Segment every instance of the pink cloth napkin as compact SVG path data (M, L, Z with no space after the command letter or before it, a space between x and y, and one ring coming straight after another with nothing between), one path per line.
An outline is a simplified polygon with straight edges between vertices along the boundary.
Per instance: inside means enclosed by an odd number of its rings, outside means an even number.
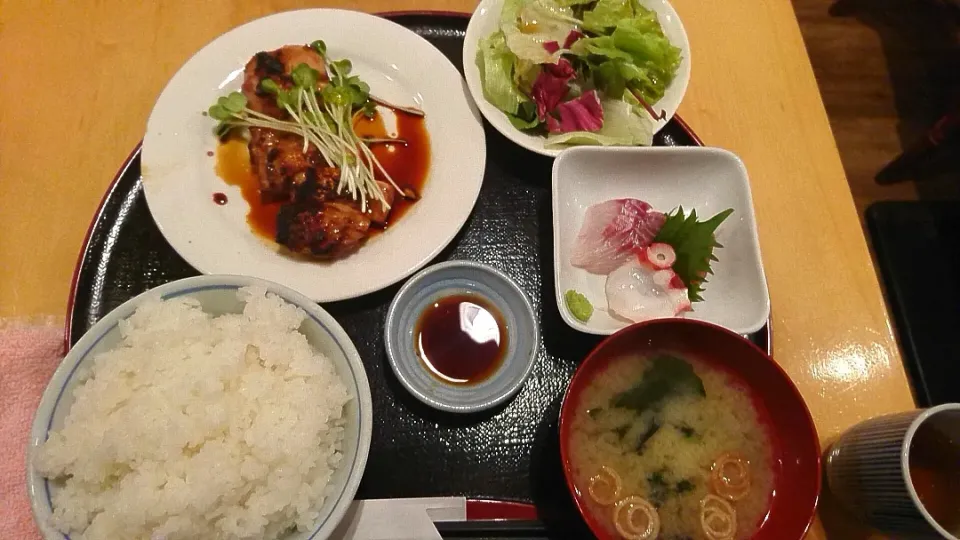
M41 538L33 521L25 484L25 467L26 449L31 424L42 393L63 355L63 323L52 319L27 322L0 319L0 507L0 539L32 540Z

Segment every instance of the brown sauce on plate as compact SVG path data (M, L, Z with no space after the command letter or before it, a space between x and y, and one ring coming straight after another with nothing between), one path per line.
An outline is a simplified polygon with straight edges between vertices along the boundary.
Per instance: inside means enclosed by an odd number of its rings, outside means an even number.
M240 137L231 137L219 144L216 151L216 172L226 183L240 188L242 196L249 206L247 217L248 224L255 233L272 241L276 235L276 216L281 205L274 203L266 204L261 202L260 198L258 180L252 172L247 145L247 141Z
M370 147L374 154L395 182L402 188L411 188L422 195L422 190L430 165L430 146L424 118L394 110L396 120L397 138L405 141L407 145L391 144L375 144ZM384 138L388 136L382 117L378 114L373 119L361 118L354 124L355 132L362 137ZM391 209L387 226L401 218L416 201L407 200L397 196ZM377 178L383 180L382 176L378 171Z
M909 465L911 481L920 501L936 522L949 532L955 535L960 534L960 441L951 440L950 436L939 429L935 422L927 421L918 428L911 443L909 459Z
M420 314L414 330L414 343L417 355L435 377L450 384L461 385L475 384L484 381L499 368L508 347L507 329L501 314L487 299L475 294L455 294L437 300Z
M403 140L408 144L373 144L371 149L384 168L401 188L410 188L421 194L429 170L430 160L430 146L424 118L396 111L397 138ZM250 209L247 215L247 222L255 233L272 241L276 238L276 217L281 205L277 203L263 203L260 199L258 181L251 168L247 140L235 134L219 143L216 152L216 174L228 184L239 187L242 195ZM355 130L360 136L382 138L388 137L383 120L378 113L373 119L362 118L355 123ZM415 202L406 200L398 196L391 209L387 226L399 220ZM382 180L381 175L378 171L377 178Z
M220 192L216 192L212 196L214 203L221 206L226 205L228 201L227 197L224 193Z

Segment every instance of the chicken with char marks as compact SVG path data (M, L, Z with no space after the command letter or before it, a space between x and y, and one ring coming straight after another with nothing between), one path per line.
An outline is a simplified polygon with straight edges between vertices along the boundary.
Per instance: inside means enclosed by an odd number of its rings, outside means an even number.
M353 253L362 245L371 233L371 225L385 226L397 191L388 182L377 181L384 200L356 201L350 193L338 191L340 168L330 166L312 143L305 146L303 136L262 127L252 127L248 147L252 170L257 179L262 203L282 203L277 219L275 240L295 253L321 259L337 259ZM287 89L293 85L292 72L298 65L305 64L319 72L317 86L320 90L328 81L324 59L310 46L289 45L270 52L259 52L246 64L242 89L251 110L279 119L289 118L289 113L278 106L275 95L265 90L261 83L269 79L280 88Z

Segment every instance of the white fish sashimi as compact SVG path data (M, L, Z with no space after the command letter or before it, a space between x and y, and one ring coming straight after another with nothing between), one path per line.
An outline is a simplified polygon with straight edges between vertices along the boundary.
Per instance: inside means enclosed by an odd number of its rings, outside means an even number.
M649 246L667 218L663 213L653 211L649 203L636 199L614 199L590 206L585 213L584 220L573 247L570 264L594 274L603 275L608 274L624 264L634 253Z
M679 280L672 269L657 269L646 263L642 262L636 257L632 257L628 261L608 275L605 287L605 292L609 310L612 316L634 322L639 322L655 319L673 317L692 309L687 293L687 288L676 284Z

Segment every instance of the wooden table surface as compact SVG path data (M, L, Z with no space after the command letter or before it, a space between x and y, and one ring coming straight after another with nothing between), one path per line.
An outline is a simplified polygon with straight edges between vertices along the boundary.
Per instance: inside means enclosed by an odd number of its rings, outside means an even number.
M825 449L848 426L867 417L912 408L913 402L863 235L792 7L788 0L742 0L735 2L672 0L684 22L692 47L692 79L680 113L707 144L730 149L743 157L750 174L773 310L774 357L793 377L812 411ZM36 2L21 0L0 6L0 49L4 54L0 79L0 317L63 314L77 254L93 213L120 164L142 136L147 116L164 84L188 57L219 34L239 24L276 11L321 5L370 11L416 9L472 11L475 0L236 1L162 1ZM821 501L821 515L807 538L865 538L827 498Z

